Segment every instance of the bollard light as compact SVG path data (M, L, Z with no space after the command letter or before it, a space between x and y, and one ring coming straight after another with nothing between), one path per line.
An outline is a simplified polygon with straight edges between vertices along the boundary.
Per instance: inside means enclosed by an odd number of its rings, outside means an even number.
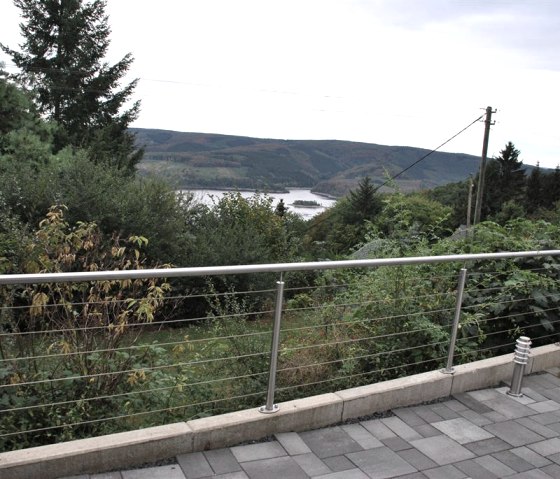
M510 390L506 393L511 396L518 397L524 396L521 392L522 382L524 371L529 359L531 342L530 337L522 336L516 340L516 348L514 352L514 368Z

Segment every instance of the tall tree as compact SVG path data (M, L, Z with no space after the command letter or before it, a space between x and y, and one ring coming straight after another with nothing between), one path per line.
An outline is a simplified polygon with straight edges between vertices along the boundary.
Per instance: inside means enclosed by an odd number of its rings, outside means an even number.
M130 108L124 109L136 85L137 79L119 89L119 85L134 59L129 53L113 66L104 61L110 42L109 38L110 30L106 13L106 0L14 0L15 5L20 8L24 22L19 25L25 42L20 45L21 51L15 51L0 43L1 50L10 55L22 72L16 76L23 84L34 90L38 110L48 118L56 121L61 127L55 139L55 146L59 149L69 144L88 149L92 160L96 162L106 162L131 171L143 154L134 147L134 137L128 130L129 124L138 116L139 102L134 102Z
M497 214L505 203L510 201L517 202L522 202L525 192L525 186L526 180L522 161L519 159L520 151L516 149L512 142L508 142L503 150L500 151L500 155L496 157L488 164L486 172L486 196L484 203L485 216Z
M350 207L345 216L348 223L355 224L362 224L365 220L372 221L381 211L383 207L382 201L371 181L371 177L367 176L360 181L356 190L350 191L348 199Z
M537 162L537 165L531 172L527 181L526 195L527 197L527 210L529 213L533 213L538 210L539 207L543 206L544 197L543 196L543 183L544 179L541 173L540 166Z

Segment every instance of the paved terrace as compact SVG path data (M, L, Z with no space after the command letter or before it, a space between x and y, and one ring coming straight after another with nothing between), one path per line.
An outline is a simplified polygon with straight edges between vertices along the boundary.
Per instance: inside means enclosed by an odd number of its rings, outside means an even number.
M560 368L552 368L543 373L524 377L522 398L507 396L508 387L493 388L458 394L439 402L395 409L382 417L299 433L292 432L276 434L271 441L180 455L170 460L167 465L139 468L103 474L72 476L72 479L199 479L208 478L233 479L298 479L303 478L338 479L399 478L404 479L507 478L547 479L560 477Z

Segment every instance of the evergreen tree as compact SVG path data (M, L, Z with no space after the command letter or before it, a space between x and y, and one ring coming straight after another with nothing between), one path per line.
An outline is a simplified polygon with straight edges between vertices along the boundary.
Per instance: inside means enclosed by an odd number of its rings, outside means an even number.
M537 211L543 204L543 181L544 179L541 173L539 164L537 162L537 165L532 171L527 181L527 187L526 191L527 201L526 200L528 213L533 213Z
M349 198L349 208L345 215L345 219L348 223L360 225L366 220L371 221L381 212L383 205L380 196L377 194L369 176L365 176L359 183L357 190L350 191Z
M522 162L519 158L520 151L517 150L512 142L508 142L503 150L500 151L500 155L492 159L487 166L486 172L485 189L485 196L483 204L485 217L496 215L505 203L511 201L521 203L524 197L526 180Z
M560 168L558 165L554 172L544 175L543 180L543 206L548 209L552 209L557 202L560 201Z
M119 84L133 61L131 54L127 54L116 64L110 65L103 60L110 44L108 18L105 12L106 0L14 0L15 5L20 8L24 21L20 26L24 41L19 52L0 44L3 51L9 55L22 72L15 77L35 92L38 109L46 117L55 121L61 127L55 139L55 148L60 149L69 144L78 147L87 148L93 161L110 163L122 169L133 171L135 165L141 158L142 152L135 149L133 136L128 130L129 124L138 116L139 102L134 103L132 107L123 111L124 104L128 101L136 85L136 79L119 90Z

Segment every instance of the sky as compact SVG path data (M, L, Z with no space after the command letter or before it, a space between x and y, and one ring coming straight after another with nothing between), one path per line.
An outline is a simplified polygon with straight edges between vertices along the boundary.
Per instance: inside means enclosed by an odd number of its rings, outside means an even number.
M140 79L133 98L141 100L141 113L132 126L140 127L285 139L334 139L435 149L483 114L488 105L495 109L487 154L496 157L508 141L513 141L524 163L553 168L560 164L560 133L558 117L560 110L560 0L140 0L106 0L112 34L108 61L114 63L130 51L135 59L126 80ZM0 42L15 49L19 44L19 11L10 0L2 0L0 8ZM478 122L440 149L481 156L484 124ZM15 71L8 57L0 53L8 71Z

